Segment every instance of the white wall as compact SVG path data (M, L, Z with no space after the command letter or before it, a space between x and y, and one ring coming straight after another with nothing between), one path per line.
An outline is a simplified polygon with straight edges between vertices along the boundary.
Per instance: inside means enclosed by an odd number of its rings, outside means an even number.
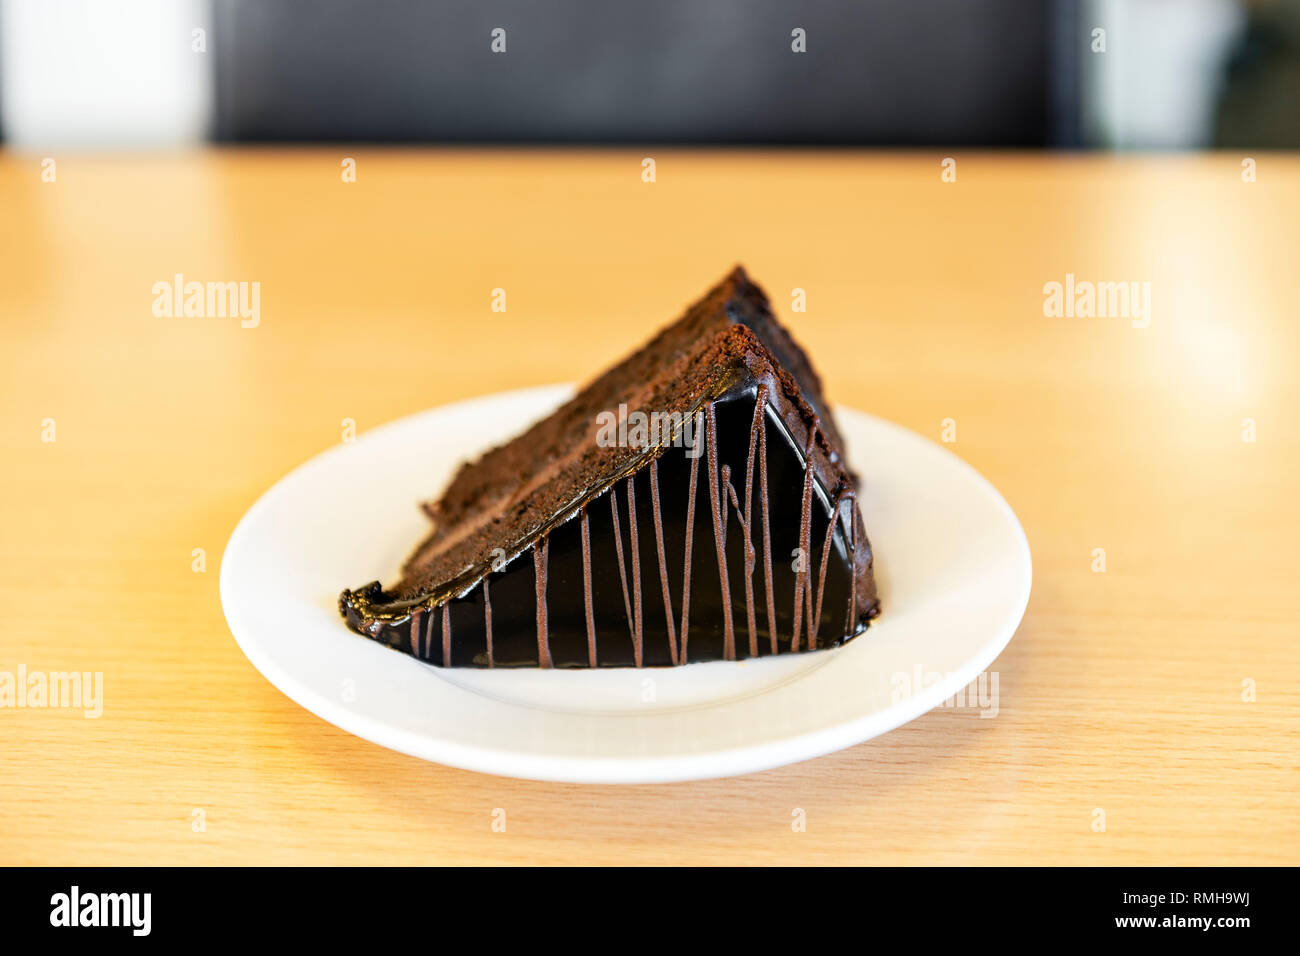
M1091 145L1125 148L1198 148L1209 144L1226 60L1246 18L1235 0L1092 0L1084 4L1085 16L1082 63L1084 141ZM1093 53L1089 41L1093 27L1106 30L1106 52Z
M213 38L209 0L0 0L0 106L7 142L17 149L168 147L201 141L209 131L213 110Z

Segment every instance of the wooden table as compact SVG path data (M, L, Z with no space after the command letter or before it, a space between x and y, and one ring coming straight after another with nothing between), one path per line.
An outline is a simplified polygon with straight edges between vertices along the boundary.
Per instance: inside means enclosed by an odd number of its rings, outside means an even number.
M57 155L49 183L40 156L0 155L0 353L3 357L0 671L103 671L105 704L98 720L71 709L0 709L0 863L1296 863L1300 844L1297 749L1300 593L1298 581L1300 159L1260 153L1254 182L1242 182L1242 155L1067 158L956 153L957 182L941 182L942 153L654 151L656 182L642 182L644 151L499 151L224 150L166 157ZM232 527L257 496L293 466L338 441L346 417L362 430L436 404L521 386L583 378L646 337L739 260L751 270L815 358L832 397L939 439L943 419L955 421L953 450L995 482L1021 518L1035 558L1034 593L1019 633L998 660L1000 714L943 708L881 738L824 758L734 780L617 788L520 782L431 765L354 738L295 706L252 668L228 633L218 598L219 558ZM187 279L261 282L260 321L154 316L154 282ZM1075 280L1151 282L1151 319L1044 316L1045 283ZM807 313L791 314L792 289L806 289ZM507 833L491 831L493 809L508 811ZM794 807L807 811L807 832L791 832ZM507 312L490 311L496 288L507 289ZM356 158L356 183L343 182L343 158Z

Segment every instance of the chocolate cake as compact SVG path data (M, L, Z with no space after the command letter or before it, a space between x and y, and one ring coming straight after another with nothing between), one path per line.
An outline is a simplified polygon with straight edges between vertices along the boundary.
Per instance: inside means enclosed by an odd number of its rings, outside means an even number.
M856 479L843 460L843 443L809 359L771 313L766 298L739 266L681 318L514 439L461 466L439 501L423 506L435 527L405 563L400 579L387 589L377 581L342 593L338 605L350 628L432 665L464 667L560 667L663 666L811 651L840 644L860 634L879 611L870 546L857 508Z

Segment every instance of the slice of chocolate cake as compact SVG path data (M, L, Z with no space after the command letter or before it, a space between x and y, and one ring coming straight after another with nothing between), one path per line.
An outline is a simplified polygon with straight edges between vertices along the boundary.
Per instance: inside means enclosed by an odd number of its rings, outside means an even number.
M808 651L838 645L861 633L879 610L870 548L858 510L854 476L843 461L843 444L808 358L773 316L761 290L738 267L680 319L520 436L461 467L438 502L424 506L435 528L406 562L400 580L388 589L375 582L341 594L340 609L351 629L434 665L465 667L555 667L660 666Z

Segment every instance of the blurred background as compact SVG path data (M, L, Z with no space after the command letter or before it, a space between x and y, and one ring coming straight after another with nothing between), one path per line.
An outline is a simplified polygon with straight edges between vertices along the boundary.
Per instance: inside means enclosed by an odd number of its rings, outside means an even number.
M156 148L216 141L535 143L669 143L1176 149L1300 147L1300 0L907 0L726 0L612 4L589 0L316 0L0 0L0 135L14 148Z

